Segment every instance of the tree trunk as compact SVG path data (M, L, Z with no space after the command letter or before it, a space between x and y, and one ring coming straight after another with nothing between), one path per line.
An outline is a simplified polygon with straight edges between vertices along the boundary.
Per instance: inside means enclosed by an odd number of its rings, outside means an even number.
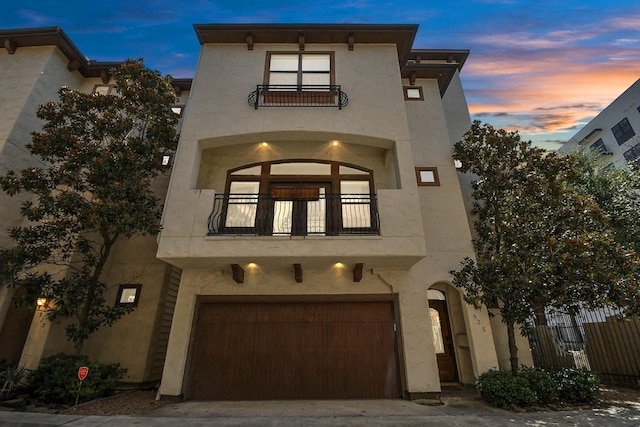
M508 344L509 348L510 360L511 371L513 375L517 375L518 369L518 349L516 344L515 327L515 323L511 322L507 324Z
M84 344L88 336L86 332L91 306L94 302L96 290L96 285L101 275L110 253L112 247L118 237L117 233L111 238L106 232L102 233L103 243L99 258L89 282L90 282L86 297L78 322L78 329L80 333L80 337L74 346L74 351L76 355L80 355Z
M548 324L544 309L536 308L535 311L535 322L536 326L548 326Z

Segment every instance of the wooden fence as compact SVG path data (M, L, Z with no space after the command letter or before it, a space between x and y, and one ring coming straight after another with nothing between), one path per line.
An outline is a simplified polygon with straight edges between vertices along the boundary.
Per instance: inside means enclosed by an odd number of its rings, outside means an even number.
M618 313L607 310L592 310L573 315L562 313L547 313L547 325L531 327L529 336L534 364L539 367L548 368L571 367L585 368L597 374L604 384L640 388L640 318L621 318Z

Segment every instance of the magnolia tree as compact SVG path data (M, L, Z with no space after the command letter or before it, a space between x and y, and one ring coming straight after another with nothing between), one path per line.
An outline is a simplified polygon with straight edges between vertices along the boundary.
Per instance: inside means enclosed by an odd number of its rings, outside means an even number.
M67 319L66 335L79 355L87 338L101 327L111 325L132 309L108 303L106 296L107 286L102 278L105 265L114 245L119 238L158 233L162 206L151 190L152 181L162 170L162 155L175 148L177 141L176 131L177 117L170 109L177 102L170 77L162 77L158 72L147 69L141 60L130 60L112 70L115 86L113 95L89 94L63 87L59 91L59 100L40 106L36 115L44 122L42 131L32 133L32 142L26 146L33 155L42 159L47 166L9 172L0 178L0 187L11 196L21 193L32 196L21 207L21 212L29 224L9 230L15 245L1 254L8 285L21 289L19 302L34 305L36 298L46 298L52 302L45 307L48 320Z
M552 307L575 311L583 307L622 306L630 312L638 311L640 298L636 285L640 263L634 244L624 241L612 225L611 217L620 212L614 203L610 208L600 206L598 197L592 194L593 186L585 176L585 162L573 155L561 156L532 146L531 141L522 141L517 132L509 132L475 121L471 128L454 147L454 158L462 163L461 171L474 174L477 178L472 184L474 203L475 259L465 258L458 269L451 272L454 284L464 289L467 302L480 301L489 307L497 308L507 328L511 370L516 375L518 366L515 332L517 325L525 325L526 321Z

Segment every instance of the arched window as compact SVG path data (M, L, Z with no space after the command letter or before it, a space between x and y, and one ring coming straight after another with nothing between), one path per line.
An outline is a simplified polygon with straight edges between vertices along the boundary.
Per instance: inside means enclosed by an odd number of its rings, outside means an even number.
M226 193L218 198L209 222L210 234L251 234L279 236L304 235L379 234L379 227L372 171L355 165L328 161L302 160L283 160L247 165L227 171Z

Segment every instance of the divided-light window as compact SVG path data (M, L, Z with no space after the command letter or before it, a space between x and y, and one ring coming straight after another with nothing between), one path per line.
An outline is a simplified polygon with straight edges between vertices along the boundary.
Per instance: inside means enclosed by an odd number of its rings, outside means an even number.
M319 236L353 234L379 234L379 225L372 171L352 165L335 162L292 160L249 165L228 171L226 194L216 196L213 212L209 220L210 234L247 234L277 236L301 236L314 235Z
M631 126L631 125L626 117L613 127L611 129L619 145L621 145L635 135L635 132Z
M607 149L602 139L603 138L601 138L597 140L597 141L590 145L590 150L591 152L595 152L599 154L603 154L603 153L607 152Z
M333 53L285 53L267 52L267 67L268 67L265 84L272 86L278 86L282 85L290 87L282 90L291 90L291 86L297 86L297 90L328 90L328 86L333 84Z

